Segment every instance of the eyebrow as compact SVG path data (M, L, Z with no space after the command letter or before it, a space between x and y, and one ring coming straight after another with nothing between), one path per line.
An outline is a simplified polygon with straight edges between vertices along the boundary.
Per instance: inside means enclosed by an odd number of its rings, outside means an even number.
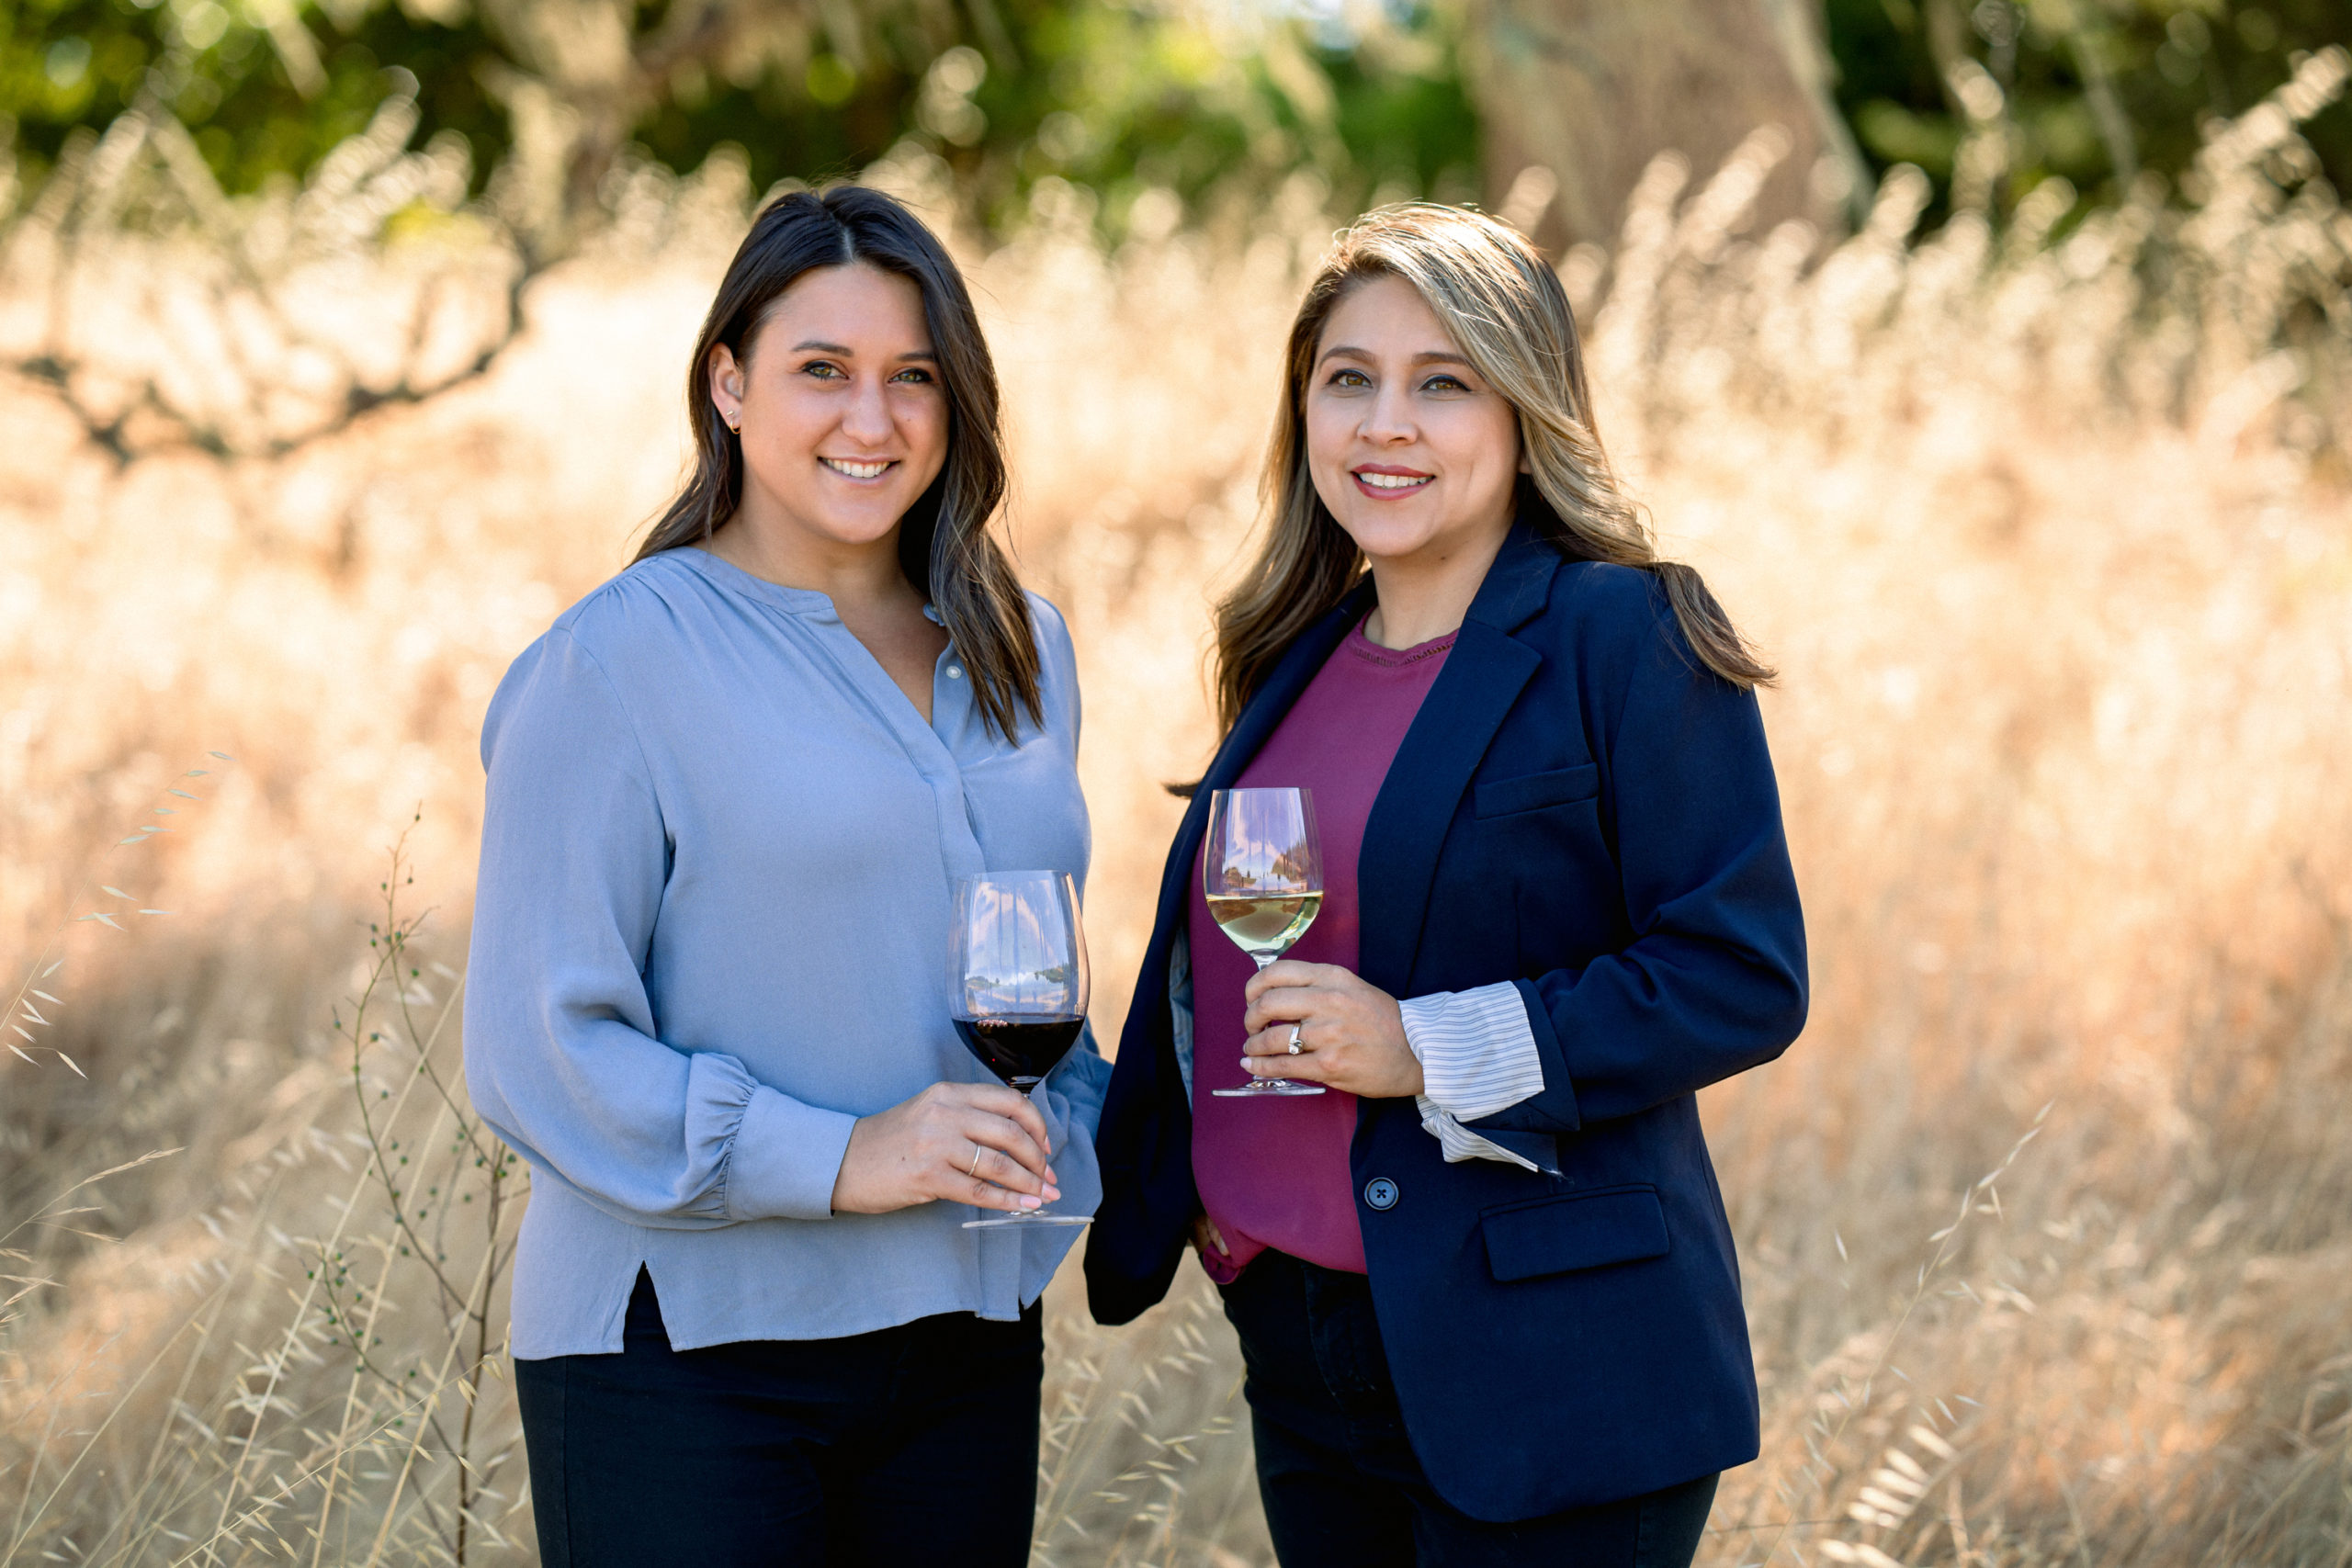
M1467 367L1475 367L1466 356L1453 351L1425 351L1412 356L1411 364L1419 365L1435 363L1453 364ZM1326 349L1317 363L1335 357L1348 357L1368 361L1375 357L1370 351L1351 345L1343 344Z
M834 355L844 357L854 357L855 351L845 345L823 341L808 340L795 344L794 353L816 352ZM902 362L920 360L936 362L937 355L932 350L927 348L907 352L898 357Z

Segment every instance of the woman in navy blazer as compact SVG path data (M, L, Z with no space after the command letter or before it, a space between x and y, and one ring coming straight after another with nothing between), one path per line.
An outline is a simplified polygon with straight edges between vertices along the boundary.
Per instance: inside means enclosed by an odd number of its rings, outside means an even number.
M1692 570L1656 559L1639 513L1620 497L1591 423L1573 319L1555 275L1518 234L1477 214L1418 205L1372 213L1342 236L1299 312L1267 482L1277 516L1259 565L1219 609L1218 684L1227 732L1175 838L1097 1142L1105 1191L1085 1261L1095 1317L1125 1323L1163 1298L1190 1237L1216 1273L1227 1238L1204 1215L1193 1155L1196 1078L1228 1061L1194 1010L1187 926L1210 795L1240 777L1353 637L1444 655L1363 821L1355 965L1279 963L1248 984L1246 1066L1251 1076L1312 1078L1358 1096L1344 1159L1363 1277L1266 1251L1223 1288L1243 1341L1266 1508L1283 1563L1688 1563L1720 1471L1757 1456L1759 1413L1731 1235L1702 1134L1696 1090L1778 1056L1801 1029L1807 1005L1804 931L1754 684L1770 679ZM1463 1036L1470 1052L1542 1086L1499 1110L1452 1117L1439 1084L1463 1080ZM1289 1099L1246 1105L1278 1137ZM1501 1030L1445 1010L1475 996Z

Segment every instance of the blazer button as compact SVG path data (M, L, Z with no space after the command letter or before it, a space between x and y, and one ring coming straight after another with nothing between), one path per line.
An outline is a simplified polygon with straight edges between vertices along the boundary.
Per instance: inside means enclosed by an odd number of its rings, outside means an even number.
M1398 1186L1387 1178L1375 1178L1368 1182L1363 1190L1364 1201L1373 1209L1385 1212L1394 1207L1399 1197Z

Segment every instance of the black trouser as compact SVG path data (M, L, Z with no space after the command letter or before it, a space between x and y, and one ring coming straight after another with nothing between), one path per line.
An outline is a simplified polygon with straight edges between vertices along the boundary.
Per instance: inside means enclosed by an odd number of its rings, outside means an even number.
M1034 1306L1015 1324L948 1314L854 1337L807 1341L752 1341L684 1351L671 1349L650 1279L641 1270L628 1312L623 1353L518 1360L514 1367L544 1568L729 1568L956 1563L960 1568L1019 1568L1027 1562L1035 1506L1042 1359L1041 1313Z
M1713 1474L1649 1495L1508 1525L1477 1521L1446 1503L1431 1487L1407 1438L1366 1278L1268 1250L1253 1260L1236 1282L1223 1288L1227 1314L1238 1333L1246 1366L1261 1495L1278 1559L1287 1568L1686 1568L1702 1537L1718 1479Z

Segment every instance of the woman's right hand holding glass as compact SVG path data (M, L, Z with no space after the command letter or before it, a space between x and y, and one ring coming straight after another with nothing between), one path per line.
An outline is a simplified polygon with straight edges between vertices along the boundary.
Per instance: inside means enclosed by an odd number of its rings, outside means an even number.
M1003 1211L1034 1210L1060 1197L1048 1159L1050 1136L1042 1114L1027 1097L1003 1085L939 1082L889 1110L856 1121L836 1179L831 1205L835 1213L881 1213L938 1200Z

